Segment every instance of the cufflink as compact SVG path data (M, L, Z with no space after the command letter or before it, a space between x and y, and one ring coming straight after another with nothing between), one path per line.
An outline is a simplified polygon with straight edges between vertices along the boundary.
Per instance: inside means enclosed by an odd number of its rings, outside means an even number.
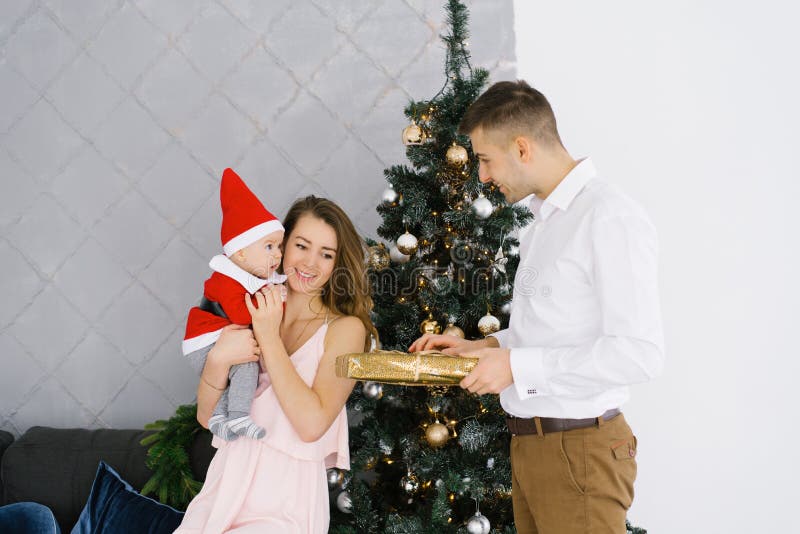
M528 395L535 395L537 394L537 390L535 389L528 389L527 392Z

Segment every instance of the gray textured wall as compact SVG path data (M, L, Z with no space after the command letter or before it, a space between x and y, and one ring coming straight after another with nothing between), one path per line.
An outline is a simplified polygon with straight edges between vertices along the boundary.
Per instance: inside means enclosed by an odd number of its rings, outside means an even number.
M385 186L382 169L405 160L399 134L406 123L402 111L408 100L432 97L442 83L443 48L438 38L444 17L441 0L308 1L82 0L13 0L0 2L0 255L3 271L0 281L0 428L19 434L32 425L72 427L140 427L148 421L169 416L177 405L193 401L196 378L179 353L185 317L208 274L207 260L219 251L218 177L225 166L236 168L271 210L282 216L293 199L312 192L339 201L364 235L373 235L379 219L374 209ZM469 2L472 13L472 51L475 64L491 69L494 80L512 78L515 72L512 0Z

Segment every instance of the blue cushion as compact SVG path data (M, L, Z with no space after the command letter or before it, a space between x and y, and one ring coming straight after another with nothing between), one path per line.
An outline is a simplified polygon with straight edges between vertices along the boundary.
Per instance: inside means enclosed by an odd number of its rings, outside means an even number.
M72 530L72 534L128 534L163 534L171 533L180 525L184 513L138 493L109 466L100 461L88 500L76 524Z
M52 512L48 507L37 503L29 502L21 502L0 507L0 532L6 533L25 534L59 534L60 530L58 525Z

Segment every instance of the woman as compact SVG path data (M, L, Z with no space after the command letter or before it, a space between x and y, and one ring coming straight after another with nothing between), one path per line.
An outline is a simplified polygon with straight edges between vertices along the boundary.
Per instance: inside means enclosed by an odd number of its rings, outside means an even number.
M311 196L295 202L286 216L283 264L284 273L288 275L284 309L280 287L266 287L256 294L256 306L245 296L252 318L253 332L244 327L228 326L208 355L198 388L198 421L205 426L225 386L231 365L260 359L264 372L259 381L259 394L252 403L251 418L268 431L262 440L243 438L228 443L214 437L218 450L209 468L203 488L189 506L178 533L254 532L309 533L328 532L329 508L325 467L350 468L345 404L355 381L335 377L335 359L339 354L368 350L370 343L369 334L378 335L368 316L372 305L365 273L363 244L347 215L333 202Z

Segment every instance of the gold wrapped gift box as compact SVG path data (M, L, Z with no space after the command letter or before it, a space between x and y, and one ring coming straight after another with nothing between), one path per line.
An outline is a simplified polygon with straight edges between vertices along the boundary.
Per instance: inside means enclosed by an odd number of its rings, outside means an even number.
M336 376L356 379L387 383L417 386L438 385L455 385L468 375L478 362L477 358L450 356L437 351L426 351L415 353L408 353L396 351L376 351L368 353L352 353L338 356L336 362Z

